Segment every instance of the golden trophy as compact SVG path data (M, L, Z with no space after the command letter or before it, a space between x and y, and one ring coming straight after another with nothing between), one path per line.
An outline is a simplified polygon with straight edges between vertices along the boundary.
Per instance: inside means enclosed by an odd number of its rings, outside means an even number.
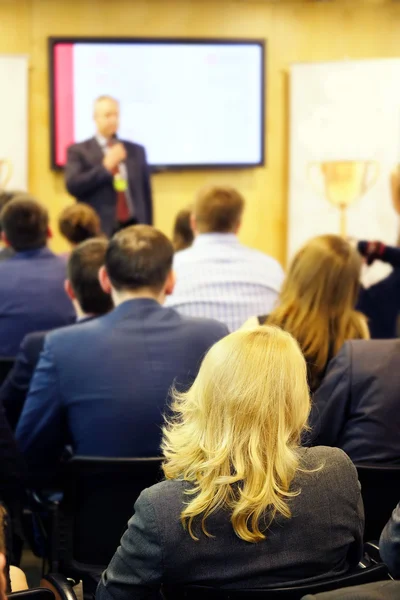
M325 197L330 203L338 208L340 212L340 235L347 238L347 211L348 207L365 194L377 181L379 174L379 164L374 161L343 161L314 162L309 164L308 169L308 176L311 184L318 194Z
M0 191L4 190L11 179L13 170L11 161L8 159L1 159L0 157Z

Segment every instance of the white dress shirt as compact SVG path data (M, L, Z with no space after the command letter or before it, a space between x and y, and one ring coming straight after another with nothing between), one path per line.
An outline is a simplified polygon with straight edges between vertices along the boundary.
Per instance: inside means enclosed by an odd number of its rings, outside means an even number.
M127 188L125 191L125 195L129 212L131 217L134 216L134 205L131 192L129 188L129 181L127 167L126 163L123 161L119 163L118 167L120 175L127 183ZM95 137L103 152L105 154L108 152L109 148L108 144L109 140L103 136L97 133ZM116 139L116 143L120 140Z
M225 323L231 331L237 330L251 316L268 314L275 305L284 275L282 268L276 260L260 252L242 245L234 233L207 233L196 236L192 247L177 253L174 259L174 269L176 276L176 284L174 292L167 300L167 306L171 306L184 315L213 318Z

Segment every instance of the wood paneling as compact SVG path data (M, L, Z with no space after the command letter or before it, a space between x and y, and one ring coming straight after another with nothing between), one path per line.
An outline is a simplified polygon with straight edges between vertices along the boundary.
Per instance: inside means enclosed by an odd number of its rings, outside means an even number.
M31 61L30 83L29 178L31 191L48 205L53 221L62 207L72 201L65 191L61 175L51 172L49 166L47 37L59 35L184 36L262 37L268 40L267 144L268 162L266 168L241 171L168 173L156 175L154 179L156 225L169 234L176 211L191 201L197 189L205 183L225 182L238 187L246 196L247 208L241 236L244 242L274 255L283 262L285 258L286 234L288 151L288 68L290 63L349 59L400 56L399 26L400 18L400 4L389 0L335 0L331 2L242 0L38 0L0 0L0 52L29 53ZM56 250L64 248L57 234L53 243Z

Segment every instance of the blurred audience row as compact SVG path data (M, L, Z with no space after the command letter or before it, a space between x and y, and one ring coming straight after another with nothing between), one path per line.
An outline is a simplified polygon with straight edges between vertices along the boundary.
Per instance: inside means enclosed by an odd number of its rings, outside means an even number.
M222 577L227 581L238 571L245 550L252 572L242 571L243 580L262 584L266 560L277 581L326 576L336 564L336 573L344 572L359 561L362 544L363 516L356 471L351 463L395 464L400 462L400 414L397 408L400 371L397 367L398 340L368 338L394 338L400 305L400 250L378 243L360 242L357 247L337 236L327 235L310 240L295 256L286 274L274 259L239 242L238 235L246 203L235 189L215 187L201 190L191 210L178 216L173 244L163 233L147 225L128 226L109 241L102 236L97 215L86 205L71 206L62 215L58 226L72 247L68 257L54 255L47 246L50 234L47 210L27 194L18 194L4 202L0 217L5 248L0 254L0 357L16 359L0 390L0 443L5 476L0 489L14 519L20 512L21 481L51 487L65 453L105 457L158 456L163 451L167 480L142 495L119 551L99 587L99 597L125 598L128 565L131 573L152 573L139 584L130 579L128 587L156 585L167 573L160 573L161 555L173 556L178 574L189 570L191 560L208 565L207 576L218 578L218 560L228 542L236 558ZM394 266L388 278L367 289L359 283L363 262L382 260ZM205 518L221 537L211 557ZM296 556L280 549L298 546L302 528L308 528L307 547L297 548ZM164 548L155 532L172 524ZM399 518L395 514L390 541L397 536ZM315 540L310 543L309 516L315 525ZM264 554L252 543L268 539ZM275 532L266 535L259 519ZM234 516L227 519L220 507L228 508ZM171 385L174 404L169 404ZM280 522L285 522L283 541ZM293 512L299 519L288 520Z

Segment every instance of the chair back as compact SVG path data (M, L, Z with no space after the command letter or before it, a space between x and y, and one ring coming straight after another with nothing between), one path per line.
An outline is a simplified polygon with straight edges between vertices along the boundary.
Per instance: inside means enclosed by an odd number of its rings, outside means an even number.
M11 370L15 362L15 358L7 357L0 357L0 386L2 385L6 378L8 374Z
M364 541L378 540L383 529L400 499L400 465L386 466L356 465L364 504L365 516L365 528Z
M134 504L142 490L153 485L162 479L161 458L104 458L75 456L66 463L64 486L64 496L59 509L58 532L60 571L67 575L86 566L94 565L102 568L108 565L119 544L120 539L133 512Z
M295 600L299 600L308 594L315 594L332 590L384 580L388 578L388 571L386 565L380 564L358 570L346 575L335 577L321 581L293 586L258 589L225 589L202 586L163 586L162 593L164 600L253 600Z
M44 588L33 588L8 594L7 598L11 600L56 600L54 593L50 589Z

